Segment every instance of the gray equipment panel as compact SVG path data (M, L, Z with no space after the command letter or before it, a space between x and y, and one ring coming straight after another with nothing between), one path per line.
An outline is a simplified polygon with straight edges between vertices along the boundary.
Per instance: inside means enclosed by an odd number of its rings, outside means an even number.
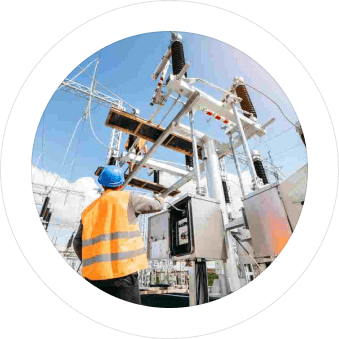
M169 259L169 213L166 209L166 211L161 212L152 216L148 220L148 237L147 256L149 260L154 260Z
M277 184L267 185L260 189L246 196L243 200L243 202L247 217L253 245L254 251L256 257L273 257L279 254L286 244L292 234L290 225L287 217L286 212L279 194Z

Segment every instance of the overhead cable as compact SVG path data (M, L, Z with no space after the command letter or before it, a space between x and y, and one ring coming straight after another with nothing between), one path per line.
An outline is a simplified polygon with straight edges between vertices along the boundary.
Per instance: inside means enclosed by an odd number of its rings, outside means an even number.
M103 88L108 91L108 92L116 97L130 107L135 110L137 109L119 96L110 90L105 86L96 80L95 81L96 83ZM84 69L80 66L78 66L79 68L83 70L85 74L86 74L93 80L94 78Z
M71 145L75 135L77 129L79 125L83 118L82 116L76 125L76 126L73 132L71 139L69 143L65 154L62 163L62 168L64 167L67 156ZM58 180L60 176L60 174L58 174L56 179L49 192L48 191L48 196L51 193L54 188L56 183Z
M275 101L265 94L259 90L252 86L247 83L246 82L246 86L247 86L253 89L258 92L264 96L276 105L280 111L287 121L288 121L296 128L297 128L296 124L293 123L284 113L280 107Z
M293 149L302 145L303 145L305 144L302 143L298 144L290 148L280 152L272 156L271 158L273 158L281 154Z

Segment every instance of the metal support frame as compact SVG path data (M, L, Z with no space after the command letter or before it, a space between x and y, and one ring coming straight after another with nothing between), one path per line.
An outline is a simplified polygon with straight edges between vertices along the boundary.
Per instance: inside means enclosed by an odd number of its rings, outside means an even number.
M152 158L151 158L143 165L146 167L150 169L151 171L156 170L160 170L161 172L165 172L173 175L183 177L187 175L188 173L186 170L170 165L167 163L161 162L161 160L156 160ZM138 156L134 154L129 154L131 155L124 155L119 158L120 161L127 162L132 162L138 163L142 160L143 156Z
M178 189L188 182L194 177L195 173L195 171L193 170L189 172L188 173L188 174L175 183L163 192L162 192L160 196L164 198L168 196L171 192L176 190ZM200 169L201 173L204 169L205 168L204 163L199 164Z
M242 198L246 197L245 196L245 191L241 175L241 173L238 158L236 153L234 149L234 144L233 135L230 135L229 138L234 160L235 161L236 169L238 176L241 189L242 194Z
M232 102L231 105L235 118L238 128L242 141L244 151L247 158L248 165L252 179L254 189L258 189L261 187L258 183L257 177L253 162L248 145L247 139L245 135L244 131L236 106L234 102Z
M123 185L125 188L128 184L138 172L151 156L155 151L164 141L168 136L175 128L180 121L187 112L189 112L199 99L200 95L199 92L194 92L187 102L172 121L168 126L163 132L143 158L130 174L128 176Z
M199 195L204 195L203 189L201 185L200 171L199 166L199 161L197 148L197 144L195 135L194 124L194 111L190 111L189 114L191 130L192 146L193 150L194 168L195 175L196 181L196 193Z
M226 231L225 242L226 240L227 257L228 257L226 265L226 277L221 274L221 279L228 279L230 289L232 292L238 290L241 286L238 276L235 253L234 254L231 231L227 229L227 225L229 222L227 210L227 206L222 186L219 159L216 152L213 140L209 138L204 138L202 141L204 149L205 159L204 157L206 171L206 175L209 197L216 199L220 201L220 207L222 214L223 226ZM226 295L228 291L222 290L222 294ZM222 287L227 285L222 283Z
M93 100L100 104L104 106L110 107L112 106L117 107L121 106L121 101L117 99L97 91L98 90L93 90L92 93L90 88L86 86L69 79L66 79L62 81L60 89L61 90L68 92L77 96L81 98L86 99L91 95ZM125 111L125 108L120 108L124 111Z
M109 163L111 157L115 157L115 158L119 156L120 145L121 143L122 131L120 131L116 129L112 129L109 147L108 156L107 154L106 164L110 164Z

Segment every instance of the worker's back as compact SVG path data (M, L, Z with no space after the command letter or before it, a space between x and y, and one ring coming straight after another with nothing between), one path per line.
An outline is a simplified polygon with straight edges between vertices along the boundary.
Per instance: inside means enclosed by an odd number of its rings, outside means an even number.
M99 280L116 278L124 276L143 269L147 268L148 264L144 245L137 221L137 217L134 213L134 218L128 215L128 207L130 203L130 192L126 192L106 190L103 195L86 208L82 215L83 232L82 233L82 242L83 276L92 280Z

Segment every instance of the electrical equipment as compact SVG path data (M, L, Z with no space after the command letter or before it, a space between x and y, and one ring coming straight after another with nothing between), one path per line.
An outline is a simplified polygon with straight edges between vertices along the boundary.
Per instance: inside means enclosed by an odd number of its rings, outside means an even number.
M154 170L154 183L159 184L160 182L160 171L158 170Z
M251 154L253 162L257 176L262 179L264 185L268 184L268 181L265 170L262 163L260 151L254 150L250 152L252 153Z
M244 113L244 115L248 118L252 118L253 116L256 120L257 118L257 114L254 107L249 95L248 91L242 78L236 78L234 79L235 85L235 89L237 96L241 98L242 100L240 103L242 110L243 110L249 113Z
M43 203L40 213L40 217L44 217L45 213L49 203L50 199L50 197L48 196L46 196Z
M251 235L255 256L256 258L265 257L274 257L278 255L287 243L292 233L288 218L278 190L278 184L274 184L270 185L267 185L246 196L243 200L243 204L245 209L248 225Z
M147 255L149 260L156 260L169 259L169 222L168 224L169 216L169 212L166 210L148 218L148 238Z
M172 203L167 211L164 211L149 218L148 233L148 260L155 260L177 258L182 260L187 259L204 258L208 260L215 260L226 259L226 252L223 227L220 208L220 204L217 200L204 197L187 194Z
M228 189L226 179L222 179L222 182L223 190L225 198L225 202L228 204L230 204L230 198Z

